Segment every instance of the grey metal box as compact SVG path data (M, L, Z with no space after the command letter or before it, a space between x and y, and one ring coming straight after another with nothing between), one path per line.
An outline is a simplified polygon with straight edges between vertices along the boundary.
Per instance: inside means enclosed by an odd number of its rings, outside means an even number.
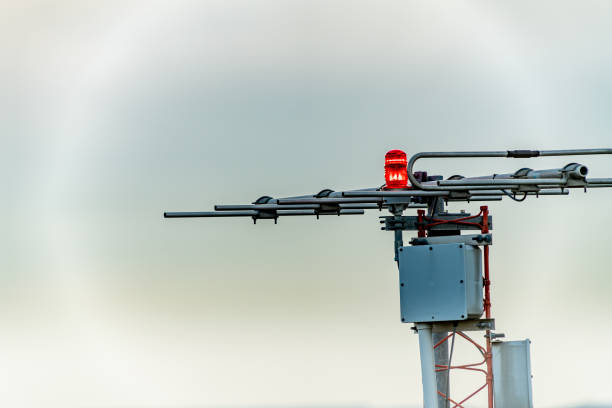
M532 395L531 368L530 359L530 339L518 341L492 342L492 349L493 370L494 382L494 403L496 408L533 408Z
M449 244L414 246L401 247L399 254L400 296L402 322L450 321L463 320L480 317L483 312L483 284L481 268L481 250L476 246L455 243Z

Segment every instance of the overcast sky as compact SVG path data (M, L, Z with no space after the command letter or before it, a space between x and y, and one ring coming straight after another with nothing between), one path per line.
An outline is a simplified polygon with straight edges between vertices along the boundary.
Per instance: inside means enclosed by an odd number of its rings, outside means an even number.
M15 407L325 406L362 407L417 406L422 401L417 337L399 319L398 273L393 260L392 234L380 231L377 216L281 219L278 225L247 220L162 220L163 210L210 210L215 203L246 204L263 195L279 196L382 185L384 152L397 147L406 151L540 149L612 147L612 5L605 1L561 2L289 1L5 1L0 1L0 116L3 232L0 236L0 405ZM534 400L540 408L612 402L609 391L612 325L610 230L612 191L600 191L492 204L495 243L491 252L493 308L498 330L511 339L531 338ZM574 158L553 159L422 162L430 173L474 175L563 166ZM594 177L612 177L612 159L579 157ZM459 394L482 379L458 376L454 388ZM477 204L451 206L451 210L477 211Z

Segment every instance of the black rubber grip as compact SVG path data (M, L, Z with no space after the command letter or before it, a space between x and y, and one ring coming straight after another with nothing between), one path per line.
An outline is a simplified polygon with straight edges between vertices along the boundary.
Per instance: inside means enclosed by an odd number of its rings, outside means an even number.
M540 155L540 151L534 150L510 150L508 151L507 152L507 157L518 158L524 158L537 157Z

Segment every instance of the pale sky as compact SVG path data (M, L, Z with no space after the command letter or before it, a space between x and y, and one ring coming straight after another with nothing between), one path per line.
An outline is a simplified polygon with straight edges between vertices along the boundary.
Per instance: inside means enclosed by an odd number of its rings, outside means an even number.
M382 185L384 152L397 147L406 151L542 149L612 147L612 6L606 1L564 2L288 1L18 1L0 1L0 123L4 226L0 241L0 405L9 407L324 407L417 407L422 399L417 337L399 320L398 272L393 260L393 235L379 230L377 211L358 217L281 219L278 225L248 220L163 220L162 211L210 210L215 203L246 204L263 195L281 196ZM534 400L537 407L566 407L589 403L612 404L609 389L612 278L609 273L612 191L600 191L492 204L494 244L491 253L493 312L498 330L511 339L531 338ZM561 159L422 162L430 173L480 175L532 168L560 167L575 159L588 166L593 177L612 177L612 160L606 157ZM456 392L482 380L457 375ZM455 205L450 210L476 210L479 204Z

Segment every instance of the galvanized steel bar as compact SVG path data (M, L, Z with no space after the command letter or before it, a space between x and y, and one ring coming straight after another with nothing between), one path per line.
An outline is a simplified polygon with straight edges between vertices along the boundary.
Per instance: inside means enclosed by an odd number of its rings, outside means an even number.
M542 156L560 156L585 155L612 154L612 149L607 148L603 149L584 149L533 151L529 150L488 151L450 152L423 152L413 155L408 162L407 169L408 178L413 187L419 189L426 191L434 191L449 190L443 185L437 186L427 185L418 181L415 176L413 170L416 161L423 158L479 158L494 157L527 158ZM464 186L460 184L457 186Z
M277 200L280 206L294 205L311 204L328 204L332 205L334 204L357 203L378 203L382 201L382 200L374 198L312 198L290 199L286 199L282 198Z
M612 184L612 178L592 178L587 180L587 183L592 185L603 184Z
M164 218L182 218L205 217L245 217L256 216L258 213L258 211L240 211L216 212L164 212Z
M269 210L259 211L255 210L239 211L230 211L194 212L164 212L164 218L191 218L226 217L244 217L267 218L274 218L282 216L304 216L327 215L362 215L366 212L362 209L341 209L338 211L324 211L316 212L316 210Z
M586 188L597 188L612 187L612 183L610 184L591 184L587 183L585 187Z
M256 210L289 210L293 209L297 210L312 209L317 209L321 206L312 204L294 205L288 205L266 204L250 204L246 205L215 205L214 207L215 211L233 211Z
M546 150L540 151L540 156L565 156L588 155L612 154L612 149L608 148L598 148L596 149L581 149L559 150Z
M449 194L449 191L440 190L436 191L409 190L395 191L390 191L383 190L379 191L362 191L364 192L348 191L342 193L346 197L411 197L434 196L444 196Z
M492 195L488 196L482 195L483 196L477 195L479 196L474 196L466 198L454 198L450 197L445 200L453 202L458 201L502 201L503 196L501 195Z
M531 185L535 186L540 185L564 185L568 180L564 178L556 179L558 178L544 179L497 179L491 178L492 179L473 178L475 179L466 178L459 180L442 180L438 181L438 185L443 187L450 186L486 186L507 185L511 186L522 185Z

